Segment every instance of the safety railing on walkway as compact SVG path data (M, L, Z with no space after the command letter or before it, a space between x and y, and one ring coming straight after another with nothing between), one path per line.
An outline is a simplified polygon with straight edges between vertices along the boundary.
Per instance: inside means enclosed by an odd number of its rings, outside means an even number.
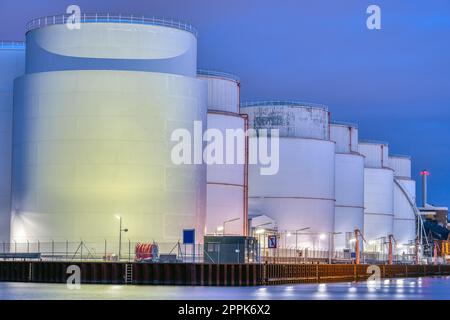
M39 254L39 259L43 261L82 261L131 262L136 261L178 263L210 263L214 264L227 263L256 263L259 262L258 251L247 248L242 244L211 244L207 245L201 244L183 244L179 242L171 243L167 243L139 242L127 240L120 243L117 241L99 241L95 242L82 240L80 241L50 241L46 242L38 241L13 242L9 243L5 242L0 242L0 260L26 260L26 254Z
M355 258L354 253L347 251L331 251L306 248L298 249L279 248L275 249L258 247L257 245L212 243L208 244L184 244L179 242L165 243L154 243L150 241L137 242L129 240L125 240L120 243L112 240L96 241L49 241L45 242L37 241L11 242L0 242L0 260L19 260L36 259L37 254L42 261L77 261L132 262L136 261L147 262L180 263L238 264L253 263L288 264L353 264ZM362 252L360 261L364 264L388 264L389 257L386 253L372 252ZM394 254L392 258L393 264L414 264L416 256L412 253ZM446 263L442 258L438 263Z

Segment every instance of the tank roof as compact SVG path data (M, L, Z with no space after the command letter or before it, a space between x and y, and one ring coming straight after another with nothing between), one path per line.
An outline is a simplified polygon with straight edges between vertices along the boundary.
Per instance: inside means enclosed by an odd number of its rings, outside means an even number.
M0 49L25 49L25 42L21 41L0 41Z
M191 25L191 24L171 19L152 17L148 17L132 15L108 14L100 13L102 14L81 14L81 23L116 23L131 24L150 25L168 27L190 32L197 37L198 33L196 28ZM34 19L27 23L26 28L26 32L52 25L58 25L65 24L73 16L68 14L59 14L61 15L56 15L38 18Z
M202 69L198 69L197 71L197 75L202 76L214 77L219 78L224 78L230 80L237 81L235 82L240 82L240 78L237 76L233 74L225 72L219 71Z
M328 107L319 104L307 102L298 101L294 100L270 100L266 101L251 101L243 102L241 103L241 107L245 108L246 107L261 107L268 106L266 107L277 106L283 106L304 107L318 109L320 109L324 111L328 111Z

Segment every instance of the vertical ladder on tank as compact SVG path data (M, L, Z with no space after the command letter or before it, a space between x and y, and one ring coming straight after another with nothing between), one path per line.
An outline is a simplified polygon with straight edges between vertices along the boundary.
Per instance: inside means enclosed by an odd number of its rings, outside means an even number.
M128 263L126 264L125 265L125 274L124 276L125 284L132 284L133 282L133 265Z

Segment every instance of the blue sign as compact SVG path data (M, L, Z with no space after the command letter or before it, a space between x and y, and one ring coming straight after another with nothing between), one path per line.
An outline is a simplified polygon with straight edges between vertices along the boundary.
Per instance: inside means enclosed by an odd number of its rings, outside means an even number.
M183 244L195 244L195 229L184 229L183 232Z
M354 259L356 258L356 253L355 252L351 252L351 258Z
M268 238L268 248L277 248L277 237L274 235L269 235Z

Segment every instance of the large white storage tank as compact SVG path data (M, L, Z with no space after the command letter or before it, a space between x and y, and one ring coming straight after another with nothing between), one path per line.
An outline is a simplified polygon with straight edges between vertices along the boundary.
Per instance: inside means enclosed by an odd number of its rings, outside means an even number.
M335 176L335 193L336 197L335 212L335 228L334 230L336 234L334 239L335 249L339 250L346 249L351 249L355 246L352 242L355 229L363 231L364 227L364 158L358 151L358 128L356 125L342 122L332 122L330 132L331 140L336 143Z
M13 86L15 78L24 74L25 62L25 43L21 42L0 41L0 242L9 242L10 238L11 186L11 161L12 139L12 127L13 93Z
M226 73L203 70L198 70L198 77L208 82L208 105L207 126L208 130L218 130L224 138L221 152L224 158L222 163L207 164L207 198L206 233L211 234L216 233L230 235L246 235L247 216L246 171L246 141L245 132L247 119L239 114L240 92L240 83L238 78ZM230 134L230 129L235 131L236 136L230 136L234 145L227 146L227 129ZM230 158L233 154L234 164L227 164L226 160L227 154Z
M394 189L394 176L393 171L389 166L389 161L388 157L389 151L387 143L374 141L360 141L359 146L359 152L365 156L364 183L364 233L365 239L369 242L364 246L365 251L369 251L386 252L386 243L388 236L393 234L394 200L393 201Z
M393 231L394 237L397 243L397 252L407 252L409 247L415 240L416 235L415 214L413 206L416 202L416 185L415 181L411 179L411 159L409 156L397 155L390 155L389 157L390 167L393 167L395 179L394 190L394 212Z
M296 237L292 236L297 230L310 227L309 231L302 231L297 240L297 248L321 249L328 248L329 240L329 235L334 229L335 188L334 184L335 154L335 144L329 140L329 113L326 108L299 102L272 101L267 102L252 102L241 105L241 112L249 115L249 126L258 130L260 135L262 129L279 129L279 171L273 175L262 175L260 169L263 165L249 163L249 211L254 212L263 212L277 223L279 232L286 234L286 245L291 248L296 247ZM250 136L250 146L262 138L255 136ZM277 156L275 150L271 150L273 158ZM250 147L250 158L254 156Z
M82 22L81 30L68 30L65 25L53 25L31 30L27 34L27 43L33 44L26 53L30 73L15 82L15 99L13 175L12 239L17 241L36 240L46 241L79 240L89 241L118 240L118 222L114 216L121 215L125 227L129 230L125 237L133 241L151 241L176 243L182 236L182 229L195 227L198 241L202 240L206 206L206 165L176 165L171 157L172 147L177 143L170 140L175 129L188 129L191 135L195 120L206 122L207 87L204 82L196 78L196 56L185 52L196 52L196 35L179 23L157 25L149 21L133 23L125 20L120 22L108 23ZM53 54L59 55L61 60L49 61ZM179 59L184 63L168 63ZM91 68L84 69L87 62ZM131 70L124 70L128 64Z

